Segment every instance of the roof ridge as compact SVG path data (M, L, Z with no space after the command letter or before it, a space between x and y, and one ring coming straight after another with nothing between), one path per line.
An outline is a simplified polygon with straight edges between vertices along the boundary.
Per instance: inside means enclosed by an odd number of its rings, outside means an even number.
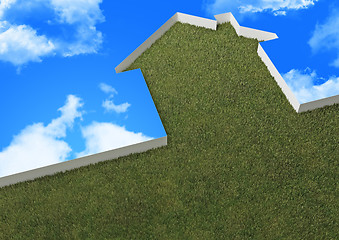
M214 30L218 30L216 25L229 22L234 28L238 36L243 36L249 38L257 39L259 41L267 41L279 38L275 33L255 29L241 26L239 24L231 12L220 14L214 16L216 20L213 20L177 12L137 48L116 67L115 72L119 73L125 70L144 52L158 39L165 33L177 22L185 23L199 27L203 27ZM262 60L290 103L297 113L299 113L339 103L339 95L334 96L313 101L301 104L296 97L270 59L262 47L259 42L257 53Z

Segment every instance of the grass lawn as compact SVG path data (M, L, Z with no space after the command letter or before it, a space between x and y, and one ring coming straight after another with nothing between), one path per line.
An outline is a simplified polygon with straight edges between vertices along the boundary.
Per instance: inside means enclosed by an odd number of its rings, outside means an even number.
M0 189L0 239L219 239L339 239L338 212L339 104L300 114L296 113L257 54L258 41L237 36L230 24L219 25L217 31L177 23L129 68L141 68L168 135L168 146L143 153L132 155L32 181L18 184Z

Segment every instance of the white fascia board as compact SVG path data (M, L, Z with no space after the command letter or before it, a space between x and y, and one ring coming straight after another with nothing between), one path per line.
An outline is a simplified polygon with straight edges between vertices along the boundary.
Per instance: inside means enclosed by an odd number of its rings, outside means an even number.
M216 30L217 28L217 21L215 20L208 19L190 15L178 12L177 15L178 16L177 21L182 23L186 23L199 27L203 27L209 29Z
M336 96L333 96L317 100L301 104L300 103L300 107L298 113L304 112L312 110L326 106L337 104L339 103L339 95L334 95Z
M266 41L273 40L278 38L278 36L274 33L269 32L255 29L245 27L241 27L240 30L240 34L238 35L243 36L249 38L257 39L259 41Z
M115 68L116 73L119 73L127 69L140 55L144 52L158 39L174 25L178 20L178 13L174 15L164 24L146 40L136 49L124 60Z
M283 78L274 65L262 47L259 42L257 52L262 61L264 62L268 69L271 74L281 89L292 106L295 110L297 112L299 112L300 104L296 97Z
M227 13L221 14L213 16L217 19L217 23L220 24L230 22L231 24L234 28L239 36L243 36L249 38L257 39L259 41L267 41L271 40L276 39L279 37L274 33L269 32L241 26L239 24L231 12Z
M217 21L203 18L190 15L177 12L164 24L146 40L135 50L122 62L115 68L116 73L119 73L125 70L144 52L158 39L173 26L176 22L187 23L194 26L203 27L214 30L216 30L217 26Z
M149 150L167 145L167 136L151 140L112 150L88 156L83 157L76 159L67 161L60 163L47 166L28 171L23 172L15 174L0 178L0 188L6 186L11 185L17 183L35 179L41 177L55 174L60 172L64 172L70 170L104 161L110 160L136 153L144 152Z
M226 13L217 15L214 16L217 21L218 24L221 24L230 22L231 24L234 28L238 34L238 36L240 32L240 28L241 28L239 24L231 12Z

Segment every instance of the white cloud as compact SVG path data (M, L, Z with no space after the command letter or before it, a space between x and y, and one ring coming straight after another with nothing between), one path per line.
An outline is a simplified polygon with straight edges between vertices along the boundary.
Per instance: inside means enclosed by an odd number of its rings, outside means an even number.
M339 94L339 77L332 77L320 85L314 85L314 82L319 79L315 71L312 71L309 69L302 71L296 69L292 69L287 74L283 74L283 78L296 96L300 103L304 103L328 97L334 96Z
M29 1L23 0L1 0L0 7L0 60L10 62L16 65L21 65L33 61L41 61L42 57L50 55L60 55L66 57L83 54L97 53L103 41L102 33L98 31L96 25L104 21L105 19L100 8L101 0L48 0L44 1L40 0L33 0ZM29 25L32 18L36 21L37 17L40 23L33 27ZM48 27L41 27L44 23L48 23ZM52 14L39 14L41 12L49 12Z
M118 93L113 87L109 85L104 83L100 83L99 87L104 93L111 94L118 94Z
M332 63L333 66L339 67L339 11L333 11L329 18L327 19L325 23L321 24L317 24L314 31L312 36L308 42L314 53L321 51L326 50L332 50L336 51L338 55L337 59L333 62Z
M105 21L105 19L100 8L100 4L102 3L102 0L71 0L73 1L65 0L50 0L52 7L57 15L57 19L60 23L64 23L77 26L76 29L76 41L72 43L66 43L60 44L65 48L62 55L67 57L81 54L92 53L96 53L102 43L102 33L96 30L96 24Z
M66 135L67 129L72 127L75 119L81 117L81 113L79 110L83 105L80 98L73 95L69 95L64 106L58 109L61 113L60 117L52 120L46 127L43 123L38 123L30 125L21 131L18 135L14 136L12 141L9 146L3 149L0 153L0 177L9 175L49 165L65 161L71 152L70 146L63 139Z
M107 84L103 83L102 82L99 86L100 89L104 92L108 94L110 94L109 98L103 101L102 106L107 112L109 112L113 111L117 113L122 113L126 112L131 105L127 102L119 105L116 105L113 101L114 95L119 93L113 88L113 87Z
M17 1L15 0L1 0L0 3L0 21L3 15L6 10L7 9L11 7L11 5L15 3Z
M103 16L99 6L102 2L102 0L71 0L73 1L67 0L50 0L51 4L58 16L60 22L65 22L69 24L79 23L84 24L85 22L88 26L92 26L99 22L105 21Z
M46 129L50 135L56 136L56 137L60 138L62 137L66 137L66 133L67 127L72 127L75 119L78 118L82 119L82 115L83 113L79 110L83 105L82 100L79 98L73 95L69 95L67 98L66 104L62 107L57 110L61 112L61 114L60 118L54 119L53 119Z
M287 10L294 10L305 9L309 7L314 5L318 0L270 0L272 1L264 0L216 0L212 3L207 5L207 11L213 14L215 14L232 11L230 12L238 11L241 13L252 13L268 11L272 12L276 16L281 15L285 15Z
M110 123L105 123L93 122L92 124L86 127L82 128L82 134L85 139L86 145L86 149L82 152L77 154L77 157L80 157L98 153L118 148L138 143L146 141L153 139L141 133L135 133L127 130L123 127Z
M117 113L122 113L126 112L131 105L132 104L126 103L128 102L118 105L114 104L113 100L111 99L107 99L102 103L102 107L108 112L113 111Z
M10 25L6 22L0 22L0 60L10 62L15 65L20 65L30 61L37 62L41 61L41 57L46 56L52 54L55 49L54 44L43 35L39 36L36 31L29 26L24 25L16 26Z
M275 11L273 14L276 16L286 16L287 12L286 14L286 11Z

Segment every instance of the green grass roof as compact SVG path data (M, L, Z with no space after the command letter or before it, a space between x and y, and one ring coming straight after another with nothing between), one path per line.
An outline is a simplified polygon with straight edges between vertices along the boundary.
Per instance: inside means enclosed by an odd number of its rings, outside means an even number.
M127 239L336 239L338 235L338 206L339 104L300 114L296 113L257 54L258 41L237 36L230 24L219 25L217 31L176 23L166 34L136 60L130 69L141 68L168 135L168 146L143 153L128 156L25 183L21 183L0 189L0 239L12 238L35 239L43 238L98 239L106 238Z

